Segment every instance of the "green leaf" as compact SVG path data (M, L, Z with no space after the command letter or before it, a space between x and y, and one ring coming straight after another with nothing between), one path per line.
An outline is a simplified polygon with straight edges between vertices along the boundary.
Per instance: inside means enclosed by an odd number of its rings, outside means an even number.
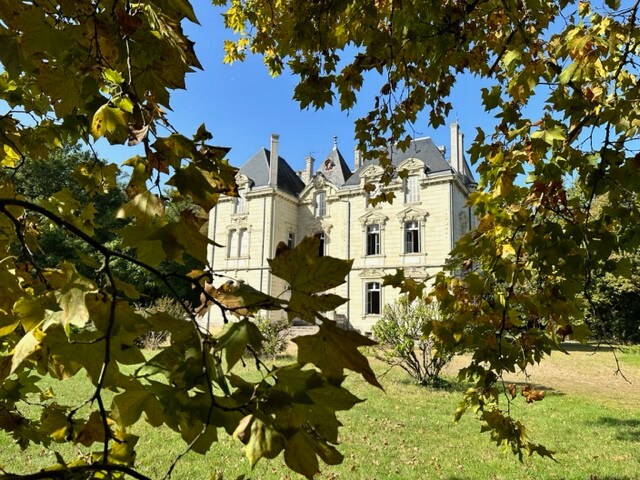
M316 334L296 337L292 341L298 345L298 362L302 365L310 363L318 367L327 378L334 379L341 378L345 368L361 374L366 381L372 385L382 389L366 358L358 349L359 347L377 345L374 341L353 330L343 330L338 328L333 321L324 321Z
M41 344L46 335L40 330L36 328L25 334L16 345L13 352L10 373L14 373L26 358L41 348Z
M240 359L246 350L247 346L251 346L254 350L259 351L262 340L262 336L256 325L251 322L246 318L237 322L228 323L216 337L217 341L215 348L218 350L224 350L227 367L227 371L230 371L233 367Z
M124 138L122 141L126 140L126 131L123 129L128 125L123 111L118 108L111 107L107 104L103 104L94 114L91 126L91 132L95 139L97 139L103 136L112 137L112 135L117 143L116 133L120 132L120 139L124 134Z
M283 449L285 442L283 435L276 431L272 424L263 421L268 418L260 415L253 414L244 418L239 424L233 435L246 444L244 450L252 468L262 458L274 459Z

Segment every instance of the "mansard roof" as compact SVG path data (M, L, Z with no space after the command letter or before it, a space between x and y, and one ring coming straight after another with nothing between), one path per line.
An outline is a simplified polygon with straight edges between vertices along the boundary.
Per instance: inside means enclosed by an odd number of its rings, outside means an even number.
M428 172L432 173L443 171L450 171L451 167L440 150L429 137L414 140L406 150L402 151L390 147L389 152L392 158L392 165L397 166L409 158L415 158L423 162ZM377 160L367 160L344 184L350 186L359 185L362 172L372 165L377 165Z
M336 146L334 147L317 171L322 173L328 181L339 187L343 185L351 177L352 173L345 161L342 155Z
M269 173L271 153L267 148L262 148L240 168L240 172L255 182L252 186L257 187L267 186L269 183ZM278 159L278 166L277 187L296 196L301 192L305 185L302 181L286 161L286 160L279 156Z

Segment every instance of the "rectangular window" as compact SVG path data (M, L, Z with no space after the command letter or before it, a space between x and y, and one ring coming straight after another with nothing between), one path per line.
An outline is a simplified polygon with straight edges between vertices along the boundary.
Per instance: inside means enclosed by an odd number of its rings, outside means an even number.
M230 258L236 258L238 250L238 230L229 230L228 248L227 257Z
M381 298L380 283L377 282L365 283L366 295L366 314L373 315L379 315L381 310Z
M380 225L367 225L366 230L366 255L380 255Z
M318 256L323 257L321 256L325 256L325 234L323 233L319 233L314 236L319 240Z
M233 213L235 214L244 213L245 211L245 199L242 195L242 191L239 191L239 196L234 198L234 204Z
M419 253L420 251L419 221L407 221L404 225L404 253Z
M239 257L248 257L248 233L247 229L239 229L238 241L239 245L238 249L239 253Z
M318 192L315 196L315 217L322 217L326 215L326 199L325 192Z
M419 194L419 179L417 175L411 175L406 178L404 182L404 203L410 203L419 202L420 199Z
M290 248L294 248L295 246L295 233L291 232L289 232L287 240L287 246Z

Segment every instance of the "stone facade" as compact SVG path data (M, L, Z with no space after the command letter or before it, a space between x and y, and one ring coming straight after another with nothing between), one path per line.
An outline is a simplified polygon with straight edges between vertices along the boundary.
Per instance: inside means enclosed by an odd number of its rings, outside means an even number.
M375 184L382 171L375 162L362 162L358 151L355 156L355 172L350 170L334 142L334 147L317 171L313 172L314 159L308 157L305 170L296 174L278 154L278 137L273 135L270 150L262 149L241 168L237 176L242 198L223 198L210 214L209 237L222 247L210 248L209 260L220 284L229 279L242 280L258 289L275 296L287 295L284 281L270 275L267 259L272 258L280 240L295 246L305 235L321 236L323 254L341 258L354 258L353 268L345 283L331 292L350 299L348 303L328 315L343 320L348 326L369 333L385 304L396 300L399 292L389 287L382 287L382 277L402 267L408 275L421 279L433 276L442 269L454 242L474 224L472 210L464 205L475 184L463 154L463 137L456 123L450 126L453 158L445 159L445 149L436 147L429 138L416 139L407 151L389 151L397 172L406 172L405 180L398 174L384 192L394 192L395 198L392 204L368 205L364 183ZM210 326L221 322L214 308L206 320Z

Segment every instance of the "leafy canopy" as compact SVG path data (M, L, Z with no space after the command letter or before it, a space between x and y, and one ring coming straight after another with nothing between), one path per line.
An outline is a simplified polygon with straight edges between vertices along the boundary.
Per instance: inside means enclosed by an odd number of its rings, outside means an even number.
M351 0L345 1L281 0L274 9L271 1L213 0L228 7L224 20L239 36L226 44L227 61L243 60L248 52L260 53L272 75L288 69L299 78L293 95L303 107L323 108L335 102L345 111L354 106L365 82L378 82L378 91L369 112L355 122L356 137L367 158L378 158L384 168L381 182L388 185L393 171L385 152L389 143L406 148L410 139L406 130L425 111L433 127L443 124L452 107L450 95L457 78L464 73L483 80L482 103L498 124L491 132L480 126L468 153L480 176L478 187L469 200L479 219L479 225L455 246L448 271L437 276L432 294L451 320L433 329L441 344L454 352L472 350L473 358L461 376L474 382L461 405L460 413L472 406L497 444L522 456L523 452L551 455L546 449L530 441L523 426L508 415L509 409L501 406L501 376L538 362L567 336L584 341L589 333L582 321L585 309L598 316L589 288L595 272L616 271L616 259L636 250L640 242L638 195L640 184L638 93L639 2L604 1L494 0ZM387 281L415 297L423 287L397 273ZM586 195L582 199L566 195L569 177ZM606 194L607 201L598 215L594 215L593 200Z
M186 74L200 67L191 42L183 33L182 22L198 22L187 0L128 2L114 0L37 2L0 0L0 98L5 111L0 120L0 427L24 448L56 448L61 443L76 444L77 458L57 453L55 463L41 472L21 472L11 478L101 478L146 477L135 469L137 436L130 431L139 421L170 429L184 440L184 452L205 453L223 430L244 442L249 464L281 454L289 467L310 479L319 471L319 462L339 464L337 411L350 409L360 401L342 386L346 369L358 373L375 386L379 384L358 347L371 341L354 332L342 332L322 316L347 300L322 291L342 284L351 262L317 256L318 246L309 240L270 261L273 273L291 284L291 300L283 301L242 285L208 286L213 273L207 267L207 249L216 246L200 231L207 214L222 195L237 195L236 171L224 158L228 150L215 146L204 124L191 136L176 131L166 119L171 90L184 87ZM299 316L322 323L312 345L300 340L297 361L280 367L267 367L259 356L264 338L249 318L261 309L282 310L282 317ZM82 143L88 146L101 137L114 144L142 145L143 154L130 157L121 167L85 153L60 161L60 147ZM153 310L144 315L133 307L143 293L131 281L135 270L156 281L180 303L183 312ZM202 328L181 292L193 287L203 299L199 312L212 308L242 317L214 335ZM93 385L91 396L66 403L58 396L64 380L80 375ZM170 333L169 345L150 355L139 348L138 338L157 330ZM242 378L237 367L245 354L253 355L258 374ZM167 464L167 477L171 473L181 454ZM165 174L171 193L161 190Z

